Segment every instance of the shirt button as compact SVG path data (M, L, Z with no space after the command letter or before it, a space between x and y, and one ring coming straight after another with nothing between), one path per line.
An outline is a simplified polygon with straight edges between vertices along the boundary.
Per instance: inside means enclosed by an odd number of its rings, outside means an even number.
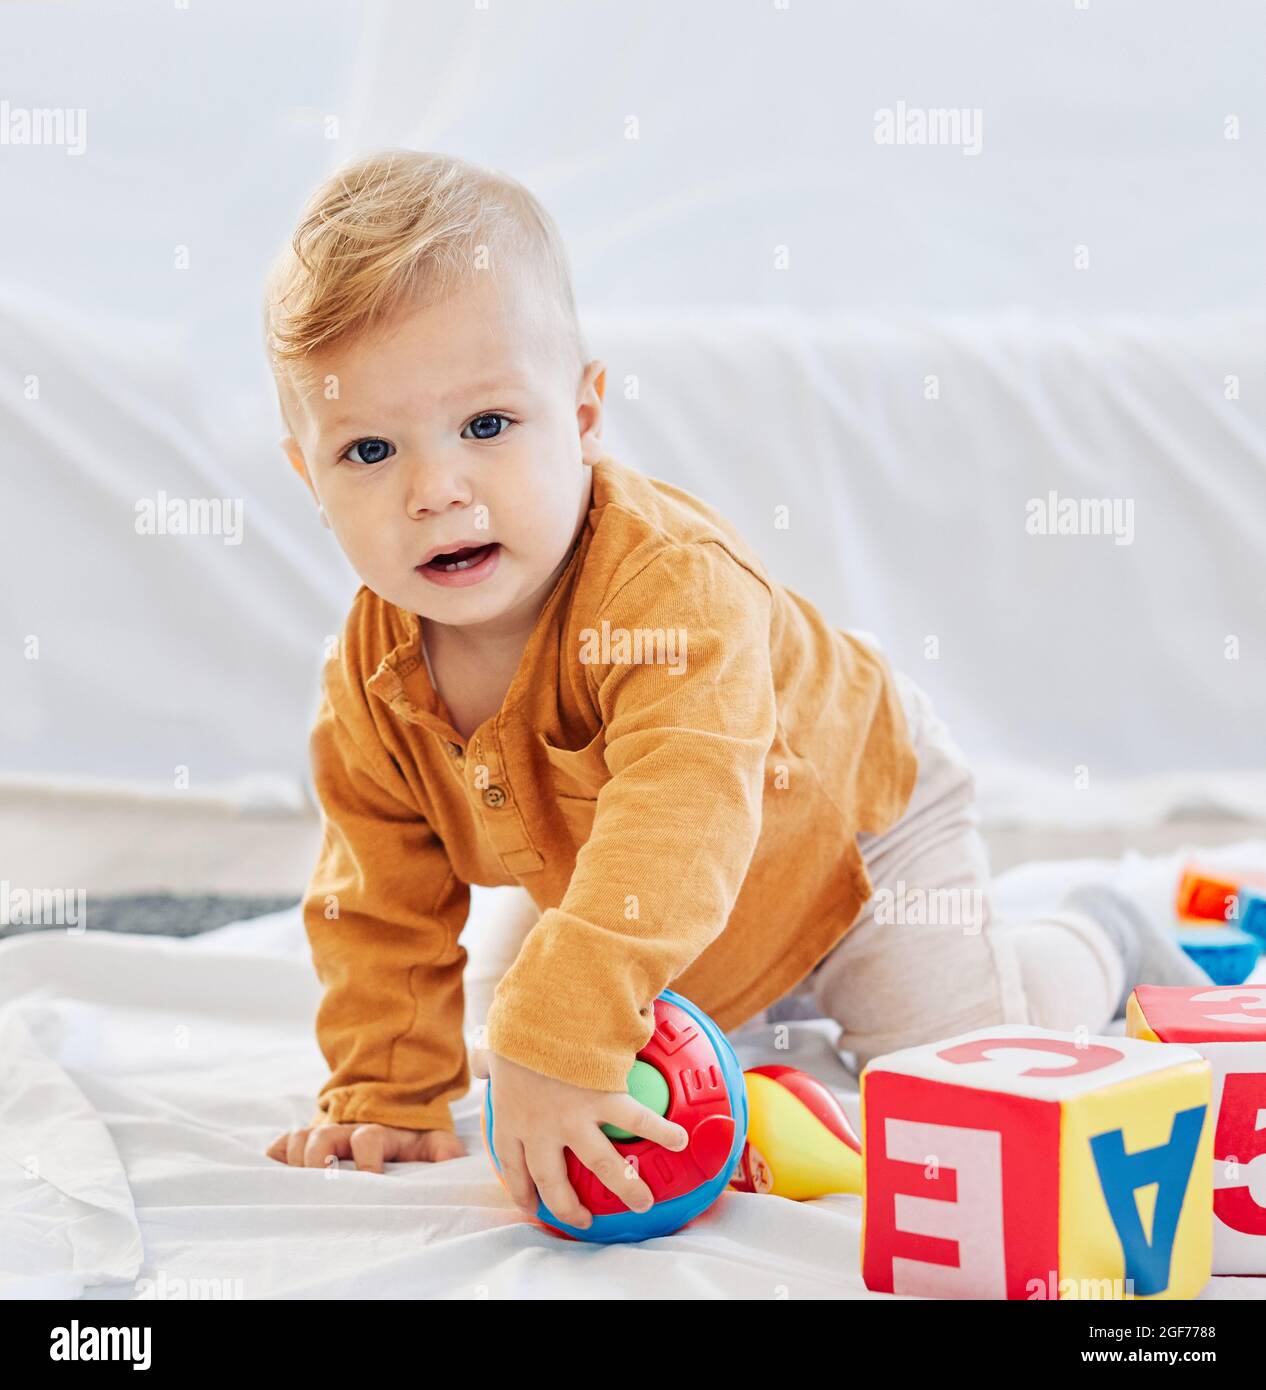
M487 788L483 794L483 799L486 805L494 808L498 808L504 805L507 799L504 789L499 786L494 785Z

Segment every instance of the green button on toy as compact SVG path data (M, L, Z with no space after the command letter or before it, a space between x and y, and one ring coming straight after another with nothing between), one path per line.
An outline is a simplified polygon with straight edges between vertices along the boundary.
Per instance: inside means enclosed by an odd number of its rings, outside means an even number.
M661 1072L653 1065L639 1059L635 1061L628 1075L626 1086L628 1093L632 1098L657 1115L664 1116L668 1110L670 1096L668 1084ZM600 1128L610 1139L624 1141L637 1140L643 1137L611 1123L603 1123Z

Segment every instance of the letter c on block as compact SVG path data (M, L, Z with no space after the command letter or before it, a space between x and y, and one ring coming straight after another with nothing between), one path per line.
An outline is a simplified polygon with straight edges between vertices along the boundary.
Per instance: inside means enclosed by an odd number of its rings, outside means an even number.
M1063 1056L1068 1059L1068 1063L1052 1066L1031 1066L1017 1074L1027 1077L1062 1077L1088 1073L1113 1065L1125 1057L1121 1050L1102 1044L1078 1045L1073 1039L1021 1037L1008 1038L1003 1037L972 1040L937 1052L937 1057L955 1064L968 1064L983 1061L1001 1061L991 1055L996 1051L1020 1049Z

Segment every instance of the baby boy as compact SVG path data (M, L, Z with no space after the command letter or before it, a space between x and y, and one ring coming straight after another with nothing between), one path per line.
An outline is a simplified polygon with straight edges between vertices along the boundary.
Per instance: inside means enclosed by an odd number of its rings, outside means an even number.
M310 746L324 840L302 911L323 993L316 1030L330 1073L309 1126L280 1135L268 1154L293 1165L447 1159L465 1153L449 1108L481 1074L492 1088L504 1178L517 1205L534 1214L539 1196L563 1222L584 1227L591 1218L566 1179L566 1147L632 1209L646 1210L653 1193L600 1127L607 1123L678 1150L686 1133L627 1094L626 1076L652 1031L652 1001L670 985L730 1030L795 996L839 1026L838 1046L861 1064L884 1051L1003 1021L1100 1031L1136 981L1205 980L1168 939L1109 889L1089 887L1040 920L1004 925L991 918L971 771L923 692L862 636L830 626L808 601L777 583L735 530L705 501L615 461L602 447L605 365L589 356L576 315L565 252L550 214L514 179L452 157L396 150L345 167L316 190L268 284L265 327L292 463L362 583L326 672ZM517 885L535 918L497 989L468 1063L461 940L472 885Z

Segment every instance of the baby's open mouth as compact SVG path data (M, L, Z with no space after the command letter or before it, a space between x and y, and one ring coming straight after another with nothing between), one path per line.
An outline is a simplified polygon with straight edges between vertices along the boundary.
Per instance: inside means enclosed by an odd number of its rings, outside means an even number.
M493 541L482 546L474 547L461 547L452 552L438 554L420 568L436 570L451 573L470 568L484 559L499 544Z

